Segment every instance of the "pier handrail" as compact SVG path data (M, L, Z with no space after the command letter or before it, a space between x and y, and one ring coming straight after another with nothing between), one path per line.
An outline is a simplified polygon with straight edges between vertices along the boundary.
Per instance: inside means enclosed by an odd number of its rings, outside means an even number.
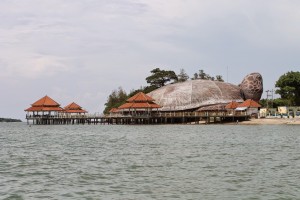
M235 112L233 113L224 111L204 112L199 112L195 111L197 112L163 112L141 113L129 113L125 114L119 113L109 115L99 114L65 114L47 115L36 115L26 114L26 118L29 119L61 119L90 119L92 118L97 119L104 118L133 118L138 117L142 118L155 117L160 117L164 118L177 117L177 118L184 117L201 117L205 118L210 117L232 117L245 116L249 116L251 115L246 112Z

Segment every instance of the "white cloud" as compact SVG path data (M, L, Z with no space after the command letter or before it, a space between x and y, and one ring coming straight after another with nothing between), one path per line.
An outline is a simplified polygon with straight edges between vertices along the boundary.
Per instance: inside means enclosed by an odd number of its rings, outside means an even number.
M23 51L17 51L16 50L12 51L2 52L0 58L2 66L1 67L2 70L1 75L2 78L11 78L18 79L23 78L34 79L38 77L51 77L58 73L60 73L68 71L68 66L65 65L62 59L53 56L36 54Z
M47 94L61 97L61 102L68 102L73 98L82 100L81 105L93 112L97 105L104 106L107 94L120 85L127 90L147 84L144 79L152 68L157 67L178 71L183 67L191 75L202 68L209 73L226 76L226 65L230 70L230 82L239 83L246 74L255 71L260 71L265 77L266 87L270 88L280 74L288 70L297 70L300 62L298 54L300 41L299 37L300 31L298 24L300 20L300 2L293 0L268 0L264 1L252 0L239 1L233 0L183 0L109 0L42 0L1 0L0 5L1 12L0 31L0 81L1 85L9 83L8 90L17 91L24 87L30 88L27 95L34 97ZM8 93L14 97L6 97L5 102L11 98L22 99L21 95L16 93ZM5 112L19 113L24 108L18 108L14 111L5 108ZM270 71L277 75L269 76Z

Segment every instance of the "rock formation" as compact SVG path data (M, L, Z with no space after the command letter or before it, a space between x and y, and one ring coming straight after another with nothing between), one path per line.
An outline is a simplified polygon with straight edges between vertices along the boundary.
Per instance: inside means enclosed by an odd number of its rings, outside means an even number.
M155 99L155 103L156 103L163 107L159 110L166 111L172 111L191 110L196 109L202 107L220 104L226 104L233 101L240 102L244 101L246 99L252 99L256 101L259 101L263 91L263 85L262 76L258 73L254 73L247 75L239 86L232 84L223 82L208 80L190 80L185 82L172 84L163 87L155 90L149 93L148 95Z

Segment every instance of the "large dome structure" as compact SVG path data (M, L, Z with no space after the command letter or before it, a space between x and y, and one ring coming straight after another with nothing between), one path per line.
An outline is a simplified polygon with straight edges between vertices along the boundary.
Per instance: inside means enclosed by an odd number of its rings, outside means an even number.
M244 82L247 77L251 77L249 81L247 81L248 85L243 84L242 87L232 84L223 82L208 80L192 80L180 83L172 84L159 88L147 94L155 100L155 102L161 106L160 110L165 111L176 111L189 110L196 109L202 107L220 104L226 104L233 101L239 102L243 102L245 97L252 99L250 93L253 94L253 99L257 101L258 95L260 99L262 91L262 78L259 73L252 73L251 76L246 76L243 81ZM252 81L256 87L254 88L252 86ZM244 91L247 91L247 95L244 94ZM259 78L260 85L257 84ZM257 90L259 86L261 89ZM252 87L253 91L252 93L248 90L252 91ZM259 95L256 91L258 91Z

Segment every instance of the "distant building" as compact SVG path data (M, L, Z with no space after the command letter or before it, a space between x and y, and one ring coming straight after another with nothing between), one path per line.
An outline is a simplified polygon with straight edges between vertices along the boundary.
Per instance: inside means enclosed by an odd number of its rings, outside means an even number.
M125 104L121 105L118 109L122 114L139 115L148 115L154 110L156 110L157 111L161 106L153 102L155 101L155 100L149 96L143 93L144 92L140 92L135 95L127 100Z
M237 106L236 111L244 111L249 115L258 114L259 112L259 110L261 107L262 106L255 101L251 99L247 99L247 100Z
M31 103L31 107L24 110L30 115L54 115L64 111L63 110L60 106L60 104L53 100L53 99L46 95L47 96L45 96L32 104Z
M83 108L74 102L73 102L71 103L65 107L64 108L64 113L69 114L86 114L87 112L86 110L82 109Z

